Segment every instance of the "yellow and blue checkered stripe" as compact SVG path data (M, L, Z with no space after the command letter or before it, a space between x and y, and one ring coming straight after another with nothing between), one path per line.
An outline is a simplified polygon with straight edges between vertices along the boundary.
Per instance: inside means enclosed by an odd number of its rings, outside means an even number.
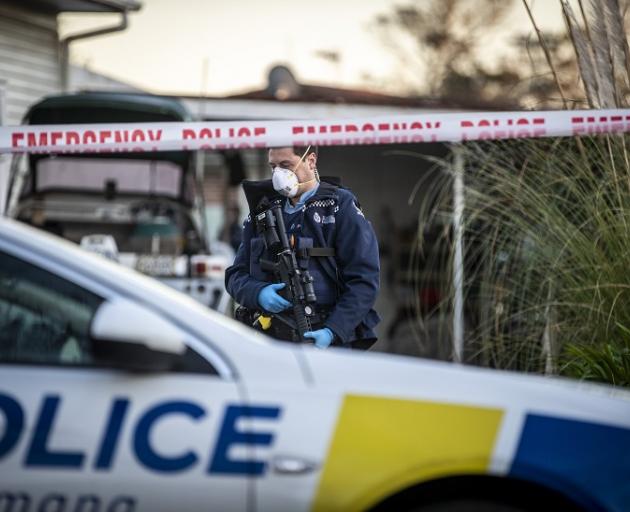
M387 497L418 483L455 475L488 474L504 413L503 409L444 403L395 399L382 397L349 395L345 397L322 472L313 505L313 511L365 510ZM630 429L542 415L529 414L525 417L508 476L536 482L561 492L589 510L630 512Z
M525 420L517 449L508 475L546 485L552 484L555 489L572 498L587 510L604 510L612 512L630 512L630 429L596 423L529 413Z
M323 470L313 507L314 511L345 510L365 510L382 499L418 482L456 474L477 474L487 472L495 440L503 414L501 410L431 402L423 402L366 396L347 396L344 401Z

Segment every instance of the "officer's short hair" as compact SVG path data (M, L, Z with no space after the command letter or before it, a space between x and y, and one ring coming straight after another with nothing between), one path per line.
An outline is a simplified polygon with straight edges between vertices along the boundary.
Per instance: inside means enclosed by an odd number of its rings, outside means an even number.
M314 145L311 145L309 150L309 146L293 146L293 150L296 155L300 157L308 150L310 155L310 153L315 153L316 156L318 156L318 147ZM305 159L307 156L309 155L305 155Z
M300 157L309 149L309 154L314 152L317 157L318 153L318 147L314 145L308 146L273 146L268 148L269 150L274 149L281 149L289 147L292 147L293 153Z
M314 152L317 158L318 154L318 147L313 145L308 146L277 146L269 147L268 150L277 149L281 149L291 147L295 155L301 158L308 149L309 154ZM305 155L304 158L305 158L309 155Z

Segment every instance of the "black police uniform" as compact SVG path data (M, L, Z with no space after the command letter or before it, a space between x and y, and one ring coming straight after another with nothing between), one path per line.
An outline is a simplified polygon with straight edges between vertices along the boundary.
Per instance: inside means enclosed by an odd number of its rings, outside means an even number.
M296 213L282 212L288 236L295 235L297 254L312 254L308 259L308 269L313 278L318 310L326 312L326 317L322 325L315 325L313 329L328 327L335 335L335 343L349 347L366 348L376 340L374 329L380 319L373 308L379 288L379 277L380 269L377 240L371 224L364 216L356 199L350 190L325 181L324 177L317 190ZM273 276L261 269L260 260L266 258L264 240L258 233L250 215L244 223L243 242L239 248L233 265L227 269L225 281L228 292L241 305L252 311L261 309L257 300L260 290L272 282ZM270 201L288 201L273 190L271 180L265 180L262 184L268 188ZM317 256L317 248L333 248L334 255Z

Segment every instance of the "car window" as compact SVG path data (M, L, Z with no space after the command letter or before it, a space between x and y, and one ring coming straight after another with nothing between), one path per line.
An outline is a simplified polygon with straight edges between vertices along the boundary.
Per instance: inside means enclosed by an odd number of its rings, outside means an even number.
M52 273L0 251L0 362L8 362L34 364L91 366L97 364L92 355L92 341L89 335L89 329L92 319L103 299L97 295ZM186 352L175 361L172 372L189 373L218 374L215 368L204 358L188 346Z
M4 253L0 252L0 361L7 362L70 364L92 364L89 334L89 326L92 318L102 299L96 295L47 271Z

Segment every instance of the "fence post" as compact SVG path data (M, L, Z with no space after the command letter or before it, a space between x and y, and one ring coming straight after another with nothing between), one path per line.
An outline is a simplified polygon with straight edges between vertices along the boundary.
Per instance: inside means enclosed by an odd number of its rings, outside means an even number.
M464 314L463 309L464 293L463 289L464 277L463 234L463 218L465 201L464 188L464 159L461 145L452 145L454 178L453 183L453 216L452 220L454 235L454 253L452 270L454 291L452 327L453 331L453 361L459 364L463 363L464 341Z

